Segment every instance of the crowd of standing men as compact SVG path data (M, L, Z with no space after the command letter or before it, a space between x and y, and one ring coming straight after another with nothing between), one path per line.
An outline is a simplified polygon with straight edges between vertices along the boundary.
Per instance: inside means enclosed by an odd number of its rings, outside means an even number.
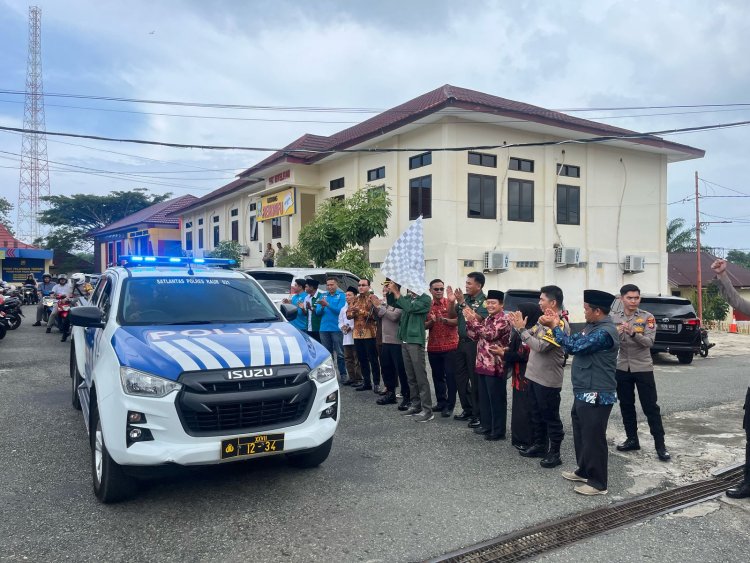
M512 444L524 458L539 458L540 467L553 468L561 465L560 448L566 434L559 410L567 357L572 355L571 380L574 397L571 420L577 468L561 473L565 479L576 482L575 492L585 495L607 494L608 449L606 432L611 409L619 401L627 439L616 448L624 452L640 449L635 404L636 390L650 429L658 459L669 462L671 456L666 447L650 351L657 325L652 314L639 308L641 291L632 283L622 287L618 298L623 306L611 312L616 296L599 290L583 291L585 326L581 332L572 334L564 308L562 288L552 285L541 287L538 303L521 303L516 312L503 311L503 291L484 291L485 277L481 272L472 272L466 277L464 292L436 278L429 283L429 295L402 291L398 283L386 281L379 296L372 290L370 280L360 279L357 287L339 288L335 276L326 279L326 290L321 292L315 279L295 279L288 302L299 307L293 325L322 343L336 359L340 383L359 392L374 391L379 405L397 404L398 410L422 424L434 419L435 415L466 422L469 428L489 441L506 440L508 379L512 392L510 432ZM427 375L426 362L430 362L431 382ZM457 399L462 411L454 415ZM750 492L742 488L739 493L750 497Z

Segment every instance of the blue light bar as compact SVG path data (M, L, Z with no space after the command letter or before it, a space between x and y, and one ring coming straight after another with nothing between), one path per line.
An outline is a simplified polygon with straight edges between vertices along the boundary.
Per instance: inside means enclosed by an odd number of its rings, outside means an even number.
M149 262L156 262L157 260L157 258L153 256L146 256L145 258L144 256L144 261Z
M187 265L190 264L203 264L208 266L225 267L229 267L237 264L237 261L232 259L210 258L177 257L161 256L151 256L129 255L124 255L119 257L118 261L127 265L136 265L145 263L154 264L176 265L181 264Z
M205 263L205 260L200 258L196 258L192 260L194 261L192 262L197 263Z
M182 262L181 258L174 257L170 257L172 258L169 258L169 262L172 263L178 263Z

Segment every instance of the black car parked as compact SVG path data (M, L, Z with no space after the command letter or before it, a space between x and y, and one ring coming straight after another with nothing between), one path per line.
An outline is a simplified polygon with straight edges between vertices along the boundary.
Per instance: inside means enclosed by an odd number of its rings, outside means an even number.
M510 289L504 292L504 298L503 307L504 311L517 311L519 303L530 303L539 304L540 290L516 289Z
M651 296L643 295L640 304L640 308L651 313L655 317L657 325L655 342L651 348L651 353L665 352L675 355L680 363L687 364L691 363L694 355L700 351L701 340L700 321L691 302L685 298L670 296ZM613 305L613 309L622 310L622 305L618 298Z

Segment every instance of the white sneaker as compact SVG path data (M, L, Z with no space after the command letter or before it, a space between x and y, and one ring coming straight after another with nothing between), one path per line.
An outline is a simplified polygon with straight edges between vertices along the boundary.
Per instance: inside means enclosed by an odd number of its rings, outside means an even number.
M607 495L607 489L601 490L595 488L587 484L585 484L574 487L574 491L579 494L588 496L601 495Z
M434 418L434 414L432 411L428 411L424 410L426 411L422 411L420 415L414 417L415 422L426 422L431 420Z
M587 479L580 476L574 472L572 471L565 471L561 472L562 477L570 481L573 481L587 483Z

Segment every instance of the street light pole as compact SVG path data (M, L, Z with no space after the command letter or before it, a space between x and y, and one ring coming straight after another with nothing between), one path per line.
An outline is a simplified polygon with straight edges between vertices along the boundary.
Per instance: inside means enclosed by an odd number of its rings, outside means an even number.
M695 191L696 213L696 220L695 224L696 232L696 244L697 266L697 303L698 309L697 314L702 323L703 314L702 301L702 284L701 261L701 255L700 232L701 225L700 221L699 200L699 195L698 172L695 170Z

